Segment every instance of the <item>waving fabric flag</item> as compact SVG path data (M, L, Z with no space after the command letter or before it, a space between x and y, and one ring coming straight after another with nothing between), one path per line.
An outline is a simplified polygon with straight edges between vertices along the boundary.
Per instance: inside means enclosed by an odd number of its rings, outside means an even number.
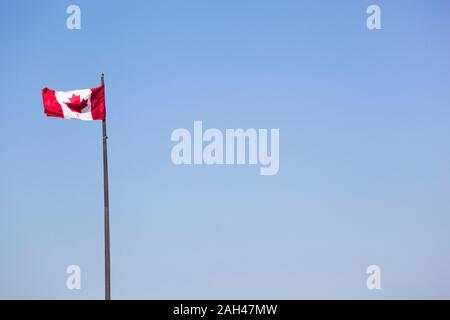
M47 88L42 89L42 93L45 115L52 117L57 117L66 119L89 120L105 120L106 116L104 92L104 86L100 86L95 88L70 91L57 91Z

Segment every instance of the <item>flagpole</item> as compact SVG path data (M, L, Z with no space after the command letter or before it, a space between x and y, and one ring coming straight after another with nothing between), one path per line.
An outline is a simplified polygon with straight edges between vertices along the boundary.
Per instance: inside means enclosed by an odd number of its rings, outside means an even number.
M102 123L103 147L103 167L104 189L104 234L105 256L105 300L111 300L110 275L110 241L109 218L109 197L108 174L107 147L106 120L106 116ZM101 77L101 85L104 86L104 75L102 72Z

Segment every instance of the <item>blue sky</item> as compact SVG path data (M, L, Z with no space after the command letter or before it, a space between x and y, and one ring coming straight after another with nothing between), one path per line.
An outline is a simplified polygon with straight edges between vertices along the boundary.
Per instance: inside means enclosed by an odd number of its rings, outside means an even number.
M177 299L426 298L450 298L450 152L448 138L450 134L450 4L446 1L127 1L3 1L0 6L0 87L2 98L0 124L0 164L3 169L0 184L0 299L103 299L103 199L100 122L67 121L44 117L40 89L46 87L64 91L99 86L99 73L105 72L109 143L112 282L113 299ZM276 176L260 176L258 166L174 166L170 160L171 132L178 127L192 129L194 120L202 120L205 128L280 128L280 170ZM366 6L375 3L381 7L383 30L369 31L366 27ZM369 291L366 287L366 267L373 264L381 266L382 291ZM82 269L82 290L67 290L65 269L74 263ZM66 29L66 9L71 3L81 6L81 30Z

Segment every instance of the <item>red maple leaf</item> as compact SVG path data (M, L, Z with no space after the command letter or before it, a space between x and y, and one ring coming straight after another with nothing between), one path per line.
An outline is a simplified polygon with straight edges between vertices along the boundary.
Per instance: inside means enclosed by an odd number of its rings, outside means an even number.
M83 99L82 98L80 102L80 96L78 95L74 95L74 93L70 99L69 98L70 102L67 102L66 105L73 111L79 113L81 113L82 109L84 109L87 105L88 101Z

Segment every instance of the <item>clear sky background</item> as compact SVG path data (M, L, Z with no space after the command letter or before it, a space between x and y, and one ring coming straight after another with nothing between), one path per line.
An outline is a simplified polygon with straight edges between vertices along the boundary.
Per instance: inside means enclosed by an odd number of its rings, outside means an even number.
M100 73L105 72L109 144L112 284L112 298L178 299L423 298L450 298L450 2L444 0L422 1L206 1L0 1L0 112L0 298L65 299L103 299L103 201L101 123L46 118L43 113L41 89L72 90L98 86ZM172 131L177 128L192 128L194 120L202 120L205 128L280 128L280 169L277 176L259 176L259 166L173 166L170 157ZM369 31L366 27L366 6L375 3L381 7L383 30ZM366 287L366 268L373 263L381 267L382 291L369 291ZM66 289L66 266L77 264L82 269L81 291ZM72 3L81 6L81 30L66 29L66 7Z

